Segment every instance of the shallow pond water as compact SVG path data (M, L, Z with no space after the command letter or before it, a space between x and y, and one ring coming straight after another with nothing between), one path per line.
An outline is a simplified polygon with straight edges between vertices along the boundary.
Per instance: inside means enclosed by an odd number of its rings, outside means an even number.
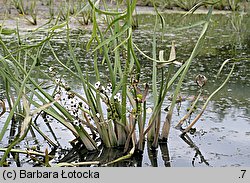
M210 166L250 166L249 159L250 155L249 151L250 147L249 143L250 139L249 135L250 127L250 82L250 62L246 60L238 64L229 82L212 100L209 104L204 114L196 125L197 132L190 137L203 154L204 158L208 161ZM207 95L216 89L223 81L223 77L216 79L217 72L223 61L229 58L234 57L238 58L242 57L249 58L250 54L250 29L250 24L249 16L244 17L240 32L235 32L232 24L235 21L233 13L226 15L214 15L203 47L199 55L195 60L189 71L182 90L182 95L189 96L193 94L197 91L194 85L194 79L197 74L204 74L208 79L205 88ZM186 60L189 56L199 35L201 28L197 28L183 31L172 31L174 27L192 24L192 22L197 21L204 15L196 15L181 21L178 18L183 15L166 15L167 24L169 25L164 32L164 40L159 42L163 50L165 45L170 45L171 40L175 40L177 48L177 59ZM172 129L168 144L171 162L171 166L191 166L192 159L196 153L195 148L185 143L182 139L176 137L180 134L177 130ZM185 110L191 104L187 101L182 103L182 108L178 115L174 115L173 123L177 123L182 118L186 111ZM149 22L142 28L150 30L153 25L150 21L150 16L143 16L143 21ZM208 166L204 163L201 163L197 160L195 166ZM144 42L145 45L150 45L150 40ZM228 73L230 68L226 68L224 73ZM145 35L151 35L149 30ZM142 30L138 30L138 34L141 34ZM144 46L145 49L149 46ZM175 20L173 23L171 20Z
M182 118L190 104L189 100L183 101L179 111L175 110L168 144L160 146L155 152L145 148L143 155L117 165L118 166L171 166L176 167L205 166L221 167L224 166L250 166L250 96L250 61L244 60L237 64L232 77L229 82L210 102L205 112L195 126L196 132L189 135L186 141L179 137L180 131L174 128L178 121ZM199 74L205 75L208 79L203 96L205 98L215 90L225 79L224 75L229 72L230 68L226 67L223 71L222 76L216 79L217 71L225 59L233 58L250 57L250 16L244 15L240 26L233 28L238 18L231 14L225 15L213 15L211 24L202 49L199 55L195 59L184 82L181 95L189 98L197 93L197 88L194 81L195 76ZM157 32L157 50L162 49L169 53L171 42L175 41L178 60L184 62L189 57L202 28L201 26L190 29L179 30L176 28L190 25L203 19L205 15L193 15L183 19L180 14L165 14L166 26L162 32ZM89 153L83 150L76 152L74 150L68 151L72 146L67 142L73 139L73 135L64 127L55 122L50 124L55 132L56 137L63 149L61 154L69 154L64 158L79 161L98 160L103 156L106 160L110 160L121 155L120 149L105 149L99 154ZM134 30L134 41L146 54L151 55L153 34L154 19L154 15L138 15L139 27ZM81 43L75 50L82 68L87 69L90 76L90 81L94 82L90 74L94 75L93 69L93 55L85 51L85 45L89 37L84 31L80 37ZM39 66L34 74L38 80L44 80L49 83L43 73L49 74L48 69L51 65L59 72L64 70L53 62L53 57L49 49L45 49L42 55L41 67ZM69 53L65 52L66 46L66 39L63 38L64 32L53 38L52 45L58 54L58 58L64 62L69 58ZM149 83L152 72L152 62L141 55L139 57L143 68L142 75L142 80ZM75 90L81 92L81 84L72 76L66 72L63 76L64 80ZM37 146L36 140L28 136L19 146L23 148ZM40 123L40 128L48 132L48 136L53 139L53 135L44 123ZM39 149L51 148L39 137ZM28 162L23 155L21 161L21 166L31 166L34 164ZM74 45L74 40L79 34L79 30L72 31L72 42ZM101 77L105 78L107 71L105 67L100 67ZM37 35L36 39L30 42L41 39L45 36L42 33ZM0 143L1 147L7 144L7 134L4 141ZM166 112L162 111L162 122L164 122ZM167 98L163 106L166 107L170 104ZM200 101L197 109L201 108L204 101ZM2 126L5 118L1 118L0 129ZM152 96L149 95L148 100L152 104ZM11 37L4 37L5 41L11 40Z

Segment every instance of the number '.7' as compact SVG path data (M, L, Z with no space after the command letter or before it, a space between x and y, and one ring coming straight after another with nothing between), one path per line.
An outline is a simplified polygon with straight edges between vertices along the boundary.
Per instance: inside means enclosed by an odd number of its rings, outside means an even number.
M244 176L246 172L246 170L241 170L242 174L241 178L244 178Z

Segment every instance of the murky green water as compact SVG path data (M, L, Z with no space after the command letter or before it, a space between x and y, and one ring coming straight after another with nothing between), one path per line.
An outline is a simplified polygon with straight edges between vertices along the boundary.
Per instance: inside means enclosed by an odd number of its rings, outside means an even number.
M196 133L189 136L191 141L197 146L191 146L185 142L179 137L180 131L172 128L168 144L168 150L162 151L159 149L155 152L145 150L143 157L137 161L137 166L182 166L187 167L191 166L198 149L200 153L195 159L194 166L208 166L204 163L199 163L202 156L211 166L250 166L250 110L250 61L244 60L237 64L236 68L228 84L212 100L209 104L206 111L196 125ZM194 61L186 78L180 94L189 98L197 93L197 88L195 85L194 79L197 74L203 74L208 78L203 97L205 98L219 86L225 78L222 76L216 79L217 71L225 59L233 58L250 57L250 16L244 16L239 30L235 30L234 26L236 19L230 14L226 15L214 15L203 47L199 55ZM197 22L203 19L205 15L193 15L183 20L179 14L171 15L166 16L166 27L162 34L160 31L157 35L158 50L164 49L168 54L172 40L176 42L177 60L184 62L189 57L202 28L201 26L186 30L176 30L175 27L179 27ZM134 41L145 53L151 56L154 20L154 16L150 15L139 15L139 28L134 31ZM83 69L88 70L89 75L94 74L93 69L93 55L85 51L85 44L90 36L83 33L81 37L81 44L76 48L76 53ZM41 65L37 70L35 74L41 80L45 79L44 73L49 74L47 69L51 66L56 68L59 73L64 69L53 62L54 58L48 48L42 54L43 58ZM66 48L66 39L63 39L63 33L53 38L53 45L60 60L66 63L69 53L65 52ZM55 129L58 140L63 147L71 147L68 142L74 137L63 127L55 123L50 125ZM150 79L152 72L152 62L141 55L139 57L143 67L142 81L150 83ZM185 100L182 104L179 115L176 108L173 120L173 127L182 118L190 104L190 100ZM68 73L64 73L64 79L76 90L81 91L81 86L79 82ZM34 140L28 138L20 145L25 147L34 145ZM98 159L98 155L87 156L86 152L80 152L81 156L80 161L84 157L94 160ZM105 78L107 71L105 67L100 67L101 77ZM110 153L107 149L103 154L111 159L115 152ZM75 30L72 34L72 44L74 44L74 39L80 32ZM39 148L43 149L48 146L46 143L41 143ZM223 70L223 74L227 74L231 68L227 67ZM163 106L166 107L170 104L167 98ZM48 128L41 122L41 128L46 129ZM170 161L166 160L166 153L169 155ZM201 107L204 101L200 101L198 108ZM166 114L163 110L163 122ZM148 100L152 102L151 95ZM26 167L25 158L23 162ZM50 137L53 136L47 131ZM73 65L70 69L74 70Z

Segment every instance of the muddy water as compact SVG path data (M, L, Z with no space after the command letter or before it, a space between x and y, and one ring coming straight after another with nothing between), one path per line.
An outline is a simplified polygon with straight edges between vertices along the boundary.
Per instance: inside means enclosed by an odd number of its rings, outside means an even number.
M196 130L195 134L189 134L185 141L179 137L180 132L174 128L175 124L182 118L190 104L189 98L192 98L198 91L194 81L196 74L202 74L206 76L208 80L204 90L203 98L198 105L197 112L190 118L193 119L204 103L206 98L222 83L225 78L225 74L229 72L230 67L226 67L223 71L224 76L216 78L217 71L224 60L234 57L235 58L250 57L250 21L249 16L244 16L242 20L242 25L235 28L235 24L238 20L231 14L227 15L214 15L203 47L199 55L195 59L185 80L180 94L188 99L182 102L179 110L175 110L169 141L167 146L161 146L155 152L150 151L145 147L143 156L117 165L118 166L180 166L184 167L197 166L250 166L250 113L249 109L250 105L250 62L245 60L237 63L236 68L229 82L211 101L202 117L195 126ZM183 20L182 15L174 14L165 14L166 26L162 32L159 25L157 36L157 50L165 49L168 54L172 40L176 42L177 59L184 63L190 55L201 30L201 26L190 29L178 30L178 27L190 25L203 19L205 15L194 15ZM138 15L139 26L134 32L134 41L145 53L151 56L154 20L154 15ZM83 33L81 37L81 43L76 50L76 54L83 68L87 69L89 74L94 74L92 67L93 56L85 51L84 46L90 36ZM57 140L63 148L57 153L61 156L68 153L67 148L71 148L68 141L73 139L73 136L62 126L55 122L50 125L55 131ZM122 153L118 150L103 150L101 154L90 154L84 151L77 152L70 152L72 160L101 160L97 158L103 156L110 160L115 156L119 157ZM36 73L36 77L42 80L46 80L43 73L49 74L48 67L53 66L60 72L64 69L53 63L52 53L46 48L42 54L43 60L39 68ZM64 34L53 37L52 45L55 49L59 59L66 63L68 57L68 53L64 51L66 48L66 40L62 38ZM152 68L152 62L141 55L139 57L143 68L142 81L150 83ZM38 136L40 142L38 146L30 134L19 146L22 148L37 146L41 149L50 148L42 138ZM74 90L81 91L79 83L76 79L66 72L63 77L72 87ZM51 139L55 139L49 129L44 123L40 123L40 128L44 130ZM31 166L24 156L21 160L21 166ZM72 44L80 32L75 30L72 34ZM106 72L106 67L100 68L101 76L105 78ZM7 144L8 135L6 135L5 141L0 143L1 147ZM164 107L168 106L170 102L166 99ZM162 123L167 112L163 111ZM152 96L148 96L148 101L152 103ZM13 38L4 37L6 41ZM42 34L37 38L43 38ZM11 166L15 166L14 162ZM68 155L66 158L70 159Z

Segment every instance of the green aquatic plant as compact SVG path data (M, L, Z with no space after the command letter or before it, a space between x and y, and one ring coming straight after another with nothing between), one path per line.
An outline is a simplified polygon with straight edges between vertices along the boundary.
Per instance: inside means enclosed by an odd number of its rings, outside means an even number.
M202 2L199 0L174 0L174 3L179 7L187 11L193 8L197 3Z
M77 12L78 16L76 18L80 24L84 25L88 25L91 21L92 23L92 9L88 2L83 1L79 1L77 6L78 8L78 14Z
M48 0L49 14L51 18L54 18L55 12L55 1L53 0Z
M171 9L173 8L175 4L174 1L168 0L153 0L155 1L149 0L138 0L137 3L138 5L143 6L152 6L156 5L156 6L161 8L162 9L166 8Z
M43 45L50 39L52 35L55 30L62 27L57 25L51 28L51 32L47 39L42 40L40 43L33 45L27 45L21 41L20 36L17 42L16 52L11 52L4 42L0 38L0 42L5 54L4 58L1 54L1 67L0 74L3 79L5 87L5 94L9 109L7 117L0 134L0 139L4 139L3 138L8 130L7 129L12 120L11 126L16 126L15 123L20 123L20 125L26 127L24 128L28 130L21 130L10 132L10 136L14 136L18 137L11 142L2 159L1 164L4 163L5 159L10 151L16 144L20 142L25 138L28 131L33 132L33 128L41 134L51 145L55 146L52 140L48 138L38 128L34 126L38 116L33 119L33 117L27 117L31 120L27 120L24 114L29 115L28 109L30 108L29 106L40 108L50 102L54 102L55 101L34 79L30 74L34 71L33 70L37 65L38 60L41 60L39 54L44 47ZM65 121L58 112L53 108L48 109L41 109L44 111L59 120L63 124L77 136L78 136L76 130ZM60 111L70 119L72 118L70 114L63 108L59 105L55 103L56 108ZM40 100L40 104L33 100L34 95ZM17 98L12 96L14 95L13 90L14 88L17 96ZM30 65L29 60L32 60L32 66L28 67L29 63ZM37 51L35 55L31 54L34 50ZM14 70L16 75L11 76ZM16 53L17 57L12 55ZM31 85L27 83L33 83ZM29 123L24 123L26 121ZM41 106L41 102L43 103Z
M235 11L239 9L239 6L240 0L228 0L228 4L229 4L231 10L234 11Z
M156 34L159 30L164 32L165 20L155 7L155 23L152 47L152 56L145 54L133 40L133 15L135 11L137 0L127 0L125 9L119 2L110 8L103 0L103 8L99 8L100 1L88 0L88 5L79 7L64 6L60 8L55 22L48 22L46 29L46 35L43 40L33 43L28 43L24 41L32 37L38 29L22 38L17 27L16 38L12 42L14 46L10 48L9 44L0 39L0 44L3 51L0 56L0 75L4 82L6 102L1 102L2 111L0 117L5 116L6 118L0 133L0 140L2 140L8 131L8 128L18 115L21 128L11 134L15 139L9 143L8 147L0 150L4 152L0 164L4 164L9 153L24 153L13 148L19 143L30 133L35 137L35 132L41 135L54 149L61 145L57 140L56 135L49 124L56 121L63 125L74 135L75 139L71 141L72 146L80 146L89 151L99 151L99 139L106 148L122 147L125 155L105 164L110 165L131 157L137 152L143 152L146 138L150 149L156 149L160 142L168 141L174 108L178 102L183 82L195 57L199 54L205 39L211 20L213 6L211 6L204 21L194 26L203 26L199 37L188 59L183 64L178 59L175 47L175 41L172 41L170 49L158 51ZM87 8L91 8L92 30L91 36L85 46L81 48L81 53L87 50L93 56L94 78L89 76L89 70L81 66L77 48L81 45L81 31L76 38L72 36L72 32L69 25L71 18L76 18ZM59 64L63 69L60 73L57 68L49 67L47 73L42 73L53 85L48 87L44 82L40 82L38 76L31 74L38 71L44 64L41 54L47 47L54 59L55 64ZM51 40L59 31L63 31L65 35L66 50L69 56L65 62L59 57ZM142 83L141 73L143 59L138 58L139 53L152 63L152 74L151 83ZM201 75L196 79L200 92L187 114L178 125L179 127L190 116L201 94L205 79ZM67 72L81 84L81 90L76 93L63 79L63 75ZM162 117L163 103L172 88L174 89L172 100L163 125L161 121ZM225 81L206 101L201 112L183 133L188 132L197 121L206 108L209 101L225 84L230 77L231 72ZM39 128L38 119L47 125L53 135L53 139L48 137L46 133ZM154 107L148 108L147 97L152 88ZM89 164L80 162L67 164L62 163L57 166L77 166ZM49 161L48 150L45 150L44 166L50 166ZM108 68L104 76L99 73L102 67ZM204 4L197 4L190 12L194 10ZM99 23L99 17L103 19L104 25ZM94 165L100 162L93 162ZM189 26L181 29L193 27ZM1 27L1 31L6 30ZM165 53L169 51L169 56ZM49 87L52 91L48 92Z
M24 9L24 5L23 0L18 1L20 0L12 0L12 2L14 6L18 12L19 14L23 14L25 7Z
M37 25L37 2L38 1L34 0L27 2L23 3L25 2L22 0L18 1L20 0L12 0L13 3L15 7L19 14L23 16L27 21L33 25Z

